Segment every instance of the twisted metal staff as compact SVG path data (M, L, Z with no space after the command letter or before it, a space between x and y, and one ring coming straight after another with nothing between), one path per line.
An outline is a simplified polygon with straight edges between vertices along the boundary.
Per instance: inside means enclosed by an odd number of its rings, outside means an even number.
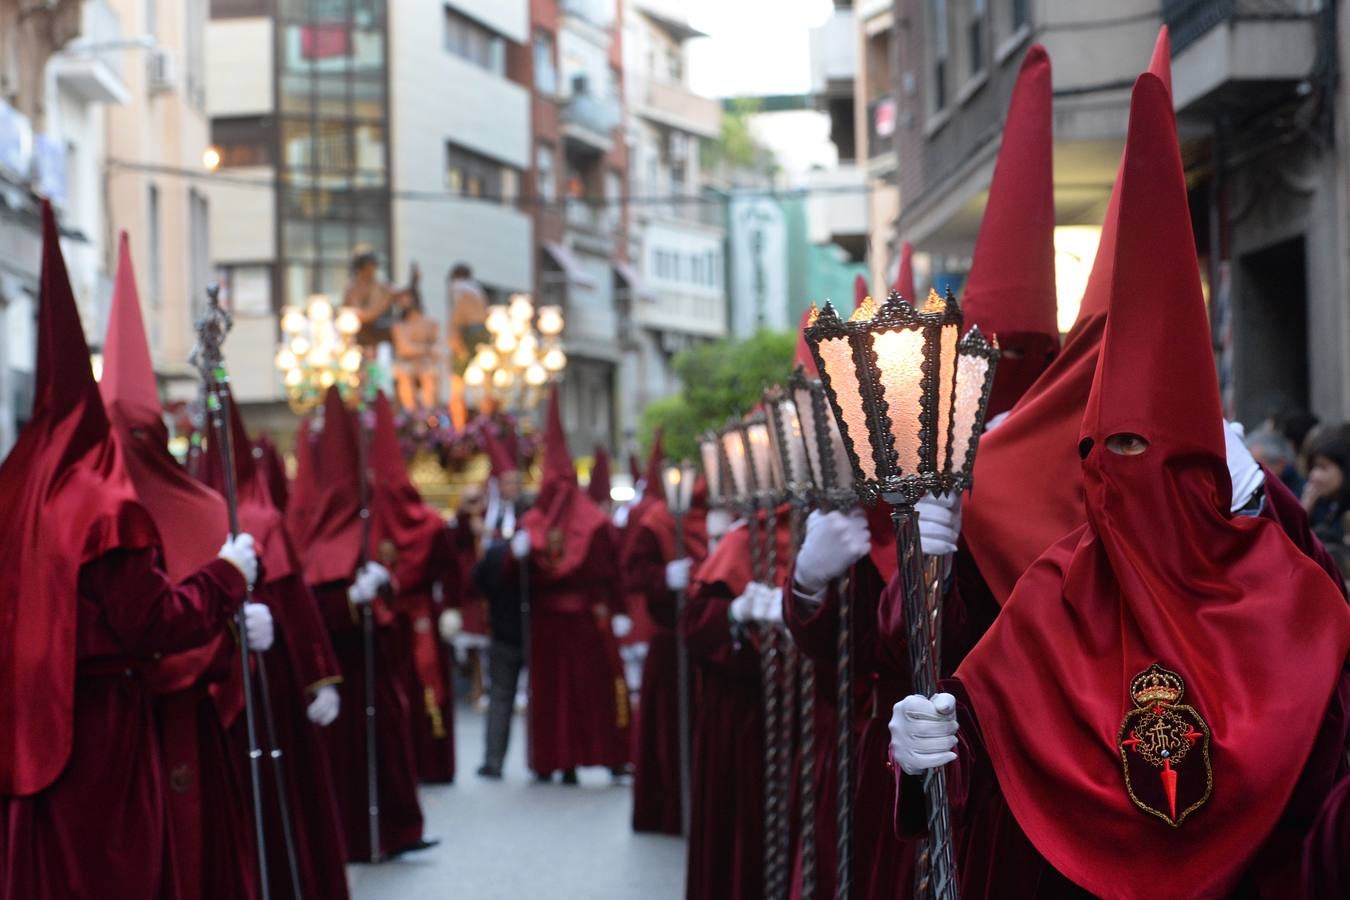
M921 551L917 514L912 507L896 506L892 512L904 595L904 603L913 690L927 697L935 692L940 674L937 651L941 621L941 587L950 557L925 557ZM936 839L925 839L916 852L915 896L955 900L957 893L954 858L950 838L951 830L945 768L939 767L925 771L923 781L927 804L928 834Z
M223 366L222 345L231 325L230 315L219 305L218 287L208 287L208 307L197 325L197 340L189 361L200 372L205 388L205 403L209 425L220 447L230 535L232 539L240 533L228 419L220 385L228 379ZM270 898L269 875L262 808L261 769L262 751L258 742L252 687L250 652L247 644L244 605L240 605L235 620L241 667L241 681L244 698L246 730L249 749L249 769L261 892L264 900ZM252 598L252 583L247 585L245 602Z
M765 737L772 759L772 767L767 777L766 801L772 805L771 830L766 830L766 841L770 845L773 861L772 879L766 886L766 896L778 900L786 895L789 834L787 784L791 718L787 702L784 642L781 628L777 623L765 623L762 630L769 662L766 689L766 708L773 711L772 721L766 716ZM764 502L766 522L764 545L763 583L772 586L776 582L777 562L777 518L775 500L769 496Z
M817 855L815 823L815 735L814 731L815 681L814 664L807 654L797 653L799 730L801 765L801 781L799 806L801 871L801 894L804 900L815 900ZM805 509L801 503L794 503L791 511L790 526L794 553L802 545Z
M380 834L380 801L378 777L378 750L376 708L374 621L371 603L363 603L362 608L362 637L364 672L364 690L366 729L368 823L371 863L380 863L383 858ZM358 416L359 429L358 434L359 512L362 528L357 567L358 573L369 560L369 544L372 525L370 507L370 489L367 464L366 428Z

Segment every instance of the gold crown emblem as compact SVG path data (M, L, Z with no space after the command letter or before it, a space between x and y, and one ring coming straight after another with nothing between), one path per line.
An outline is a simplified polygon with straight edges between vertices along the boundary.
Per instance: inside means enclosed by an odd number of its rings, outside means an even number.
M1154 662L1149 668L1135 676L1131 683L1130 693L1137 706L1146 707L1152 704L1175 704L1183 695L1186 687L1181 676Z

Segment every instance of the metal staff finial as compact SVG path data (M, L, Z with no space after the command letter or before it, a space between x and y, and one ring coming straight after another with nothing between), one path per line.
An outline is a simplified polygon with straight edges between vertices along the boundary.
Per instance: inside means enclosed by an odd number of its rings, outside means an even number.
M208 381L215 380L223 366L223 345L233 323L232 316L220 303L220 287L218 283L211 283L206 287L207 305L205 312L196 322L197 339L188 361Z

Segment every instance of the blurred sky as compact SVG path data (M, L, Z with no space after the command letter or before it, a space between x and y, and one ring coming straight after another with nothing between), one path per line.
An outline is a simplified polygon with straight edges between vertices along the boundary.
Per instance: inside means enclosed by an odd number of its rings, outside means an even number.
M805 93L810 87L808 32L828 19L833 5L831 0L686 0L682 4L692 25L709 36L691 41L689 45L689 75L692 89L697 93L715 97Z

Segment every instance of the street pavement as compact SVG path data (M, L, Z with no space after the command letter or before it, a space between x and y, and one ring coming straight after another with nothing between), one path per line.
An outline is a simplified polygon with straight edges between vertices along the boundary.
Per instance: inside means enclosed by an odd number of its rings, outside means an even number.
M421 793L427 835L443 839L437 848L376 866L354 865L348 868L355 900L499 900L548 897L558 900L676 900L683 896L684 840L631 832L631 785L613 783L607 770L582 770L580 787L534 784L524 762L522 718L516 717L504 781L486 781L475 774L481 761L485 717L461 703L456 719L457 781L451 786L423 786Z

